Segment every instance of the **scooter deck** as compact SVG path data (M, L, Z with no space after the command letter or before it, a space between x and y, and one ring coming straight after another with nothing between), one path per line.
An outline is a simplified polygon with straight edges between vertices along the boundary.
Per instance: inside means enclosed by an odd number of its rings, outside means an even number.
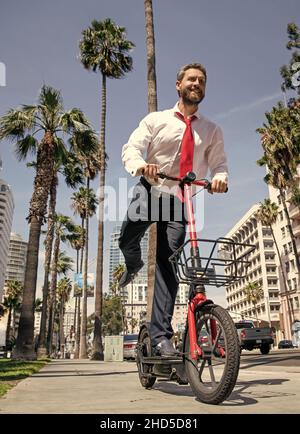
M161 356L153 356L151 357L143 357L142 359L142 363L159 364L179 364L183 363L183 358L180 356L176 357L172 356L173 357Z

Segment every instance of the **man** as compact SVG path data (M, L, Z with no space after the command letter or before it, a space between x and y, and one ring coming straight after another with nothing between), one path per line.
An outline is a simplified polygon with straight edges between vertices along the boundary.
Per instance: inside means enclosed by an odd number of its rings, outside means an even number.
M157 173L164 172L171 176L183 176L189 171L193 171L198 179L205 177L208 167L211 171L212 183L211 192L224 193L227 188L227 166L221 129L198 112L198 106L205 96L207 74L202 64L192 63L181 68L177 75L176 88L180 98L174 108L159 112L152 112L145 117L130 137L128 143L123 146L122 160L126 170L133 176L142 176L135 189L133 200L129 206L126 218L123 223L119 241L119 245L125 257L126 269L120 280L119 287L125 287L142 267L140 242L145 232L153 221L157 221L157 248L154 295L150 328L151 340L155 353L165 357L177 353L170 340L173 335L171 323L178 286L173 270L168 258L184 241L186 221L183 215L179 218L174 218L182 208L183 199L178 200L178 185L174 182L158 178ZM164 217L167 206L170 216L166 221Z

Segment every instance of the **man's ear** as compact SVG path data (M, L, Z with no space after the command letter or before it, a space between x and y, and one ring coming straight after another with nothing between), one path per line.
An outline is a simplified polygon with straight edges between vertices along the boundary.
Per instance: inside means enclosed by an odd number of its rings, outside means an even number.
M176 84L176 90L180 92L180 89L181 81L178 81L177 79Z

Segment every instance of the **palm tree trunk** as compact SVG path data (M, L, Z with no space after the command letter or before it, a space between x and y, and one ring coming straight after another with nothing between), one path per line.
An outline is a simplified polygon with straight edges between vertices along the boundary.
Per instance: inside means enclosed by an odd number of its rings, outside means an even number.
M87 190L85 210L86 212L85 219L86 217L86 223L85 246L85 253L83 273L83 294L82 315L81 324L80 343L80 347L79 358L84 359L88 358L87 351L87 282L88 260L88 249L89 227L89 187L90 181L88 176L87 178Z
M257 325L258 328L259 326L258 311L257 310L256 303L255 306L255 310Z
M12 311L12 307L10 306L9 308L7 324L6 331L6 337L5 342L6 347L8 347L10 338L11 331L11 327Z
M60 302L59 317L59 327L60 343L60 347L59 347L62 357L63 358L64 358L65 352L65 345L64 326L64 297L62 297Z
M77 304L77 327L75 330L75 351L74 358L79 358L80 344L80 339L81 319L81 295L76 298L78 299ZM81 274L83 270L83 267L84 245L81 250L80 268L79 271ZM83 217L81 225L82 229L84 229L84 219Z
M148 111L150 112L157 111L157 91L156 78L155 55L155 43L154 30L153 13L152 0L144 0L145 15L146 33L147 61L147 72L148 94ZM147 311L146 320L151 321L155 279L156 257L157 231L156 224L152 224L149 233L148 256L148 274L147 297Z
M91 358L93 360L103 360L104 358L103 354L102 335L102 324L101 320L103 307L103 252L104 234L103 230L104 212L104 198L105 176L105 140L106 118L106 76L102 73L102 99L101 120L100 143L99 149L100 163L99 207L98 224L98 234L97 257L96 274L95 297L95 314L94 329L93 350Z
M44 222L46 212L48 196L53 176L54 156L54 146L51 132L47 131L38 150L37 157L37 170L34 182L34 189L30 205L28 220L30 223L28 245L26 265L24 282L23 299L21 311L18 336L13 353L13 358L32 360L36 359L36 355L34 347L34 306L36 291L37 276L39 247L41 227Z
M49 318L48 326L47 343L47 348L48 354L52 354L52 344L54 324L55 320L56 306L56 298L57 276L57 266L59 254L60 238L59 234L57 232L54 245L53 257L51 271L51 291L50 295Z
M78 297L75 297L75 305L74 320L73 324L74 332L75 340L76 338L76 333L77 317L78 301ZM78 274L79 270L79 250L76 250L76 274Z
M80 273L82 273L83 267L84 250L84 245L81 250L80 265ZM81 226L83 230L84 229L85 223L85 218L82 218L81 222Z
M148 93L148 111L150 112L157 111L157 95L156 72L155 47L154 24L153 17L153 13L152 0L144 0L145 15L146 35L147 59L147 71Z
M39 338L38 345L37 353L38 357L44 357L47 353L47 349L46 345L47 341L47 316L48 306L49 284L49 277L51 260L55 226L54 221L55 212L56 206L56 201L58 180L57 173L53 174L53 178L50 190L49 210L48 215L48 227L47 234L45 242L45 255L44 274L43 295L43 299L41 319Z
M293 307L290 300L288 292L287 282L287 278L282 260L277 242L272 226L269 226L269 227L271 231L277 253L278 258L280 263L280 269L284 286L284 291L287 302L288 311L290 326L290 328L293 323L293 319L294 315ZM289 336L291 332L291 330L290 329L288 332Z

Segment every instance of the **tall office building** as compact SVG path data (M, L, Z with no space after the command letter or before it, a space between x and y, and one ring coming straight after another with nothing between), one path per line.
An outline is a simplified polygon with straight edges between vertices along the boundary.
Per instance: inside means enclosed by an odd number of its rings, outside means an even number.
M110 235L110 245L109 250L110 248L109 267L109 285L111 285L113 278L113 272L115 268L120 264L124 264L125 263L123 254L119 248L118 242L120 234L121 226L116 226ZM139 272L137 278L139 281L143 281L147 280L147 275L148 253L148 246L149 232L147 231L141 241L141 245L142 259L144 263L143 268Z
M11 233L10 238L8 258L7 266L6 271L5 283L10 280L17 280L23 284L24 282L26 262L27 252L27 245L28 243L24 241L20 235L15 233Z
M226 235L226 238L232 238L235 242L242 243L256 244L256 249L249 257L250 264L247 270L246 277L226 287L226 297L228 309L234 319L239 320L242 318L256 320L257 316L262 324L268 324L273 327L276 331L277 342L284 337L287 332L284 328L284 324L280 320L280 285L278 265L277 263L275 246L270 228L265 227L257 220L256 215L259 208L259 204L255 204L251 208L235 225ZM255 309L254 304L248 301L244 290L249 282L257 282L263 287L263 296L258 302ZM247 248L239 248L239 254L246 252Z
M10 236L11 229L13 217L14 205L14 201L12 192L10 187L4 180L0 179L0 301L2 300L6 271L9 248Z

